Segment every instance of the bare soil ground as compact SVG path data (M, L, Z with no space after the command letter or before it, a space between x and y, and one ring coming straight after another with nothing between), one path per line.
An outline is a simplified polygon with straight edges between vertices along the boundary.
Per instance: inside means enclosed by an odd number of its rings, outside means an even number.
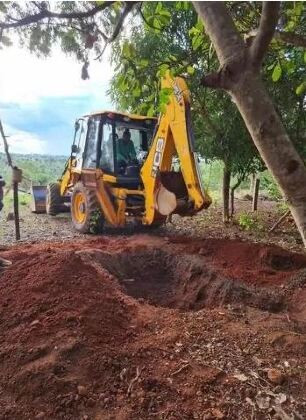
M26 240L16 245L3 247L1 255L13 261L13 265L0 273L0 420L28 419L132 420L137 419L267 419L298 420L306 418L306 255L288 249L302 250L297 234L290 220L272 236L264 229L244 233L236 223L224 229L220 223L219 209L215 207L193 219L179 219L152 234L120 232L109 230L101 237L76 235L70 228L69 214L50 219L42 215L23 216L22 229ZM260 222L267 228L278 218L270 204L266 204ZM12 222L6 222L6 245L12 241Z
M254 242L258 242L276 244L291 250L299 251L303 251L303 245L294 223L290 217L275 231L271 234L269 230L282 214L276 202L265 200L259 202L257 218L258 220L254 227L248 231L242 230L237 221L241 212L248 212L252 209L250 201L244 200L236 200L236 215L234 221L226 226L222 222L222 212L219 204L212 204L209 209L202 212L196 216L191 218L190 217L182 218L178 216L173 216L173 223L168 223L165 227L158 229L155 233L160 236L175 234L191 235L197 237L209 237L235 239L250 240ZM20 206L21 220L21 238L22 242L35 242L43 240L63 240L81 237L72 227L69 213L60 214L55 217L47 216L43 214L32 214L27 206ZM0 244L5 245L9 245L14 243L14 221L6 221L8 213L12 209L5 209L0 216ZM111 237L118 234L125 235L129 235L142 230L138 228L135 232L134 228L122 230L107 228L104 234ZM145 232L145 228L141 231Z

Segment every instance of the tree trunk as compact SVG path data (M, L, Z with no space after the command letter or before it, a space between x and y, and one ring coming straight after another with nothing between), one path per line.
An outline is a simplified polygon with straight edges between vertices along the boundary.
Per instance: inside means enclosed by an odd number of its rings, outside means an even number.
M259 190L260 180L258 177L255 181L253 193L252 204L252 210L253 212L257 211L258 205L258 198Z
M243 118L255 144L262 158L274 177L287 201L305 246L306 246L306 169L302 160L295 149L286 132L269 96L263 84L258 76L251 72L245 72L244 77L240 79L238 84L232 89L231 94Z
M250 179L251 177L250 182L250 188L249 192L251 196L252 195L254 190L255 182L256 178L256 174L254 173L252 173Z
M239 187L241 183L244 179L244 177L241 177L237 182L231 189L230 194L230 200L231 204L230 209L230 217L232 218L234 214L235 210L234 199L235 201L235 190Z
M203 20L205 29L214 45L220 64L220 69L216 72L204 76L201 83L207 87L224 89L230 93L240 112L251 136L263 160L275 179L288 203L294 219L306 248L306 169L304 164L288 136L260 77L261 64L275 30L279 17L280 2L263 2L262 11L257 35L249 47L244 41L238 31L230 15L224 2L208 1L194 3L196 9Z
M230 215L229 210L229 203L230 187L231 173L227 163L224 163L223 176L223 185L222 189L223 203L223 222L225 223L229 222Z
M13 193L14 211L15 229L15 234L16 240L20 240L20 233L19 216L19 212L18 193L18 184L17 182L13 182Z

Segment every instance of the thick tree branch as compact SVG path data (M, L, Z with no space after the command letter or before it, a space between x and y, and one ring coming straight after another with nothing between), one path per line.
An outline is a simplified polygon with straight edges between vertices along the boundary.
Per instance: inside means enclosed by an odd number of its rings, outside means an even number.
M111 43L116 39L119 34L125 20L127 16L130 12L134 6L134 5L138 3L139 2L130 1L125 3L127 4L126 5L121 14L118 20L111 36L109 37L103 36L105 43L103 48L101 52L95 59L96 60L100 59L103 55L106 49L107 45Z
M257 34L250 48L250 55L254 65L255 64L259 67L269 45L274 35L276 25L277 25L279 14L280 2L267 2L262 2L262 10L260 22Z
M13 22L7 23L9 22L0 22L0 29L6 29L20 27L39 22L45 18L68 19L82 19L86 18L91 17L111 6L115 1L107 1L99 5L98 5L87 11L81 12L52 12L47 9L43 9L39 12L35 14L29 15L23 18Z
M299 47L306 48L306 36L303 36L292 32L288 32L276 31L275 34L275 38L282 41L283 42Z
M128 1L120 16L114 29L112 35L108 38L107 42L110 43L114 41L117 37L118 36L121 29L125 20L125 19L130 12L134 6L134 5L138 3L139 2L132 1Z
M275 30L274 36L273 38L282 42L298 47L306 48L306 36L301 35L293 32L287 32L283 31ZM246 34L245 37L247 41L251 40L255 38L258 32L257 30L253 30Z
M201 80L201 85L205 87L214 88L222 88L222 80L221 73L220 71L218 72L210 73L210 74L203 76L203 78Z
M224 2L208 1L194 1L193 3L195 8L199 15L205 23L205 30L209 36L215 48L221 66L227 63L234 61L237 57L241 57L245 48L244 42L236 28L232 18L229 14Z

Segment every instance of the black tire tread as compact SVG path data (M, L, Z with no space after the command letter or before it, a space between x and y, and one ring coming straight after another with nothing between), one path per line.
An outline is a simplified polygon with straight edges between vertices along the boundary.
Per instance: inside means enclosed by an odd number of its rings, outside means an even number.
M58 182L54 183L50 183L47 188L46 210L46 211L48 215L50 215L54 216L60 212L62 206L63 200L60 194L60 184L61 183Z

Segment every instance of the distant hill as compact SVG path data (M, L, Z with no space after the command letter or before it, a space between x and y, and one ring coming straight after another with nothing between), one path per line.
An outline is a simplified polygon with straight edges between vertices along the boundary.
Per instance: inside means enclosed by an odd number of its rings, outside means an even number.
M25 177L31 179L37 185L45 185L58 179L64 170L64 167L67 157L63 156L41 155L35 154L12 154L13 163L17 165L22 170ZM0 175L2 175L7 183L10 183L10 169L6 163L6 157L4 153L0 153ZM24 189L28 189L32 185L30 181L25 179L20 186Z

